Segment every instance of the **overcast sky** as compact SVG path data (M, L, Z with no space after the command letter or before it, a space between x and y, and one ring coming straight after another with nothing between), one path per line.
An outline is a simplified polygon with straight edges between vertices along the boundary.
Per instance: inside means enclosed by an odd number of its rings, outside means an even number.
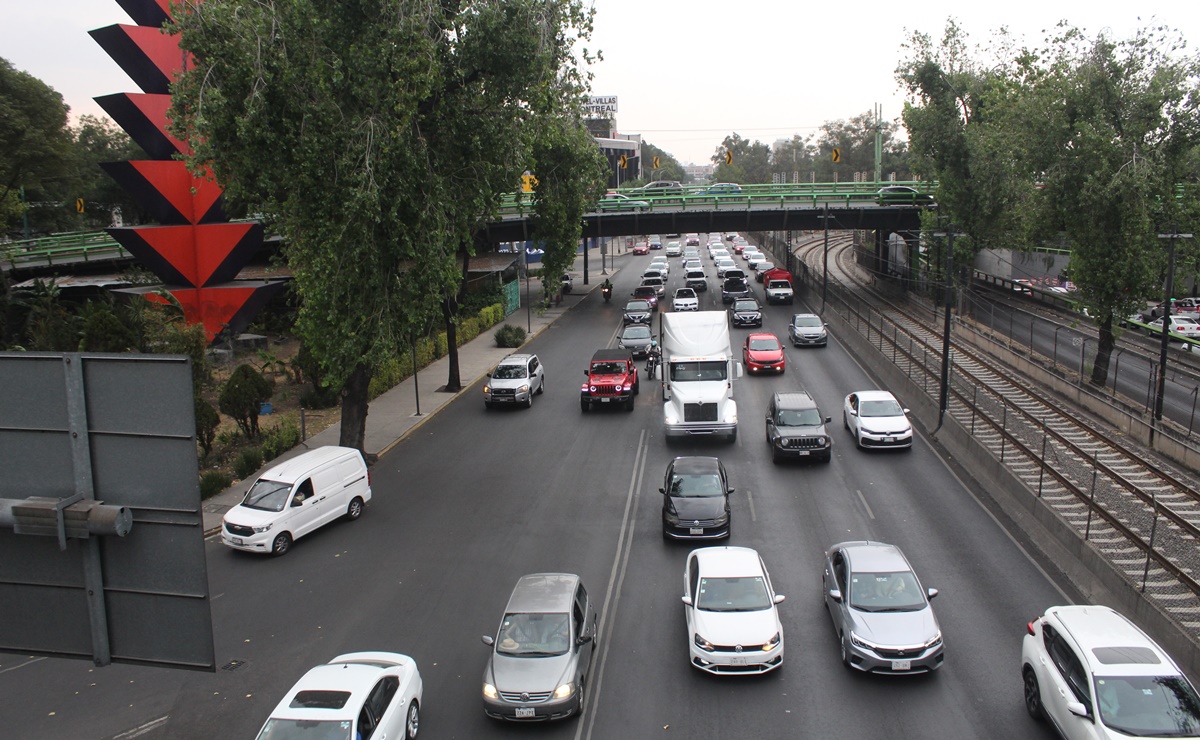
M601 49L605 60L594 68L593 93L618 96L617 124L621 133L637 133L683 162L706 163L723 138L732 132L767 143L796 134L808 136L828 120L847 119L882 104L885 119L899 118L903 100L893 76L905 37L914 29L938 38L951 15L980 44L1002 25L1031 45L1039 45L1045 31L1064 19L1094 35L1104 29L1117 38L1129 37L1136 29L1158 21L1181 31L1193 52L1200 43L1200 3L1195 0L1143 0L1136 2L1059 0L982 2L798 2L794 0L595 0L597 19L591 49ZM75 117L83 113L102 114L92 97L137 89L86 33L93 28L131 21L114 0L1 0L4 21L0 25L0 56L61 92Z

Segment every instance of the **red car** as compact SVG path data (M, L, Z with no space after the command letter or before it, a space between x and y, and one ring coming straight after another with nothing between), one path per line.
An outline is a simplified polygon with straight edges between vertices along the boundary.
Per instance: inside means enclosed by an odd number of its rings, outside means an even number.
M733 250L735 254L741 255L744 251L748 245L746 244L733 244Z
M636 299L646 300L650 305L653 310L658 310L658 305L659 299L656 287L643 285L636 288L630 295Z
M783 373L786 366L786 360L783 348L779 340L775 335L768 333L752 333L747 336L743 345L743 361L749 372L755 374L769 372Z
M632 254L637 255L646 255L649 251L649 246L645 243L639 243L634 246L632 250Z

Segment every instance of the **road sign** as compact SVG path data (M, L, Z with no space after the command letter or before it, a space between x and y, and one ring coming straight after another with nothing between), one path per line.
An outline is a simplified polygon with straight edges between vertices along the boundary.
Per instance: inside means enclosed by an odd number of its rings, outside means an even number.
M527 193L532 193L539 182L537 178L531 174L527 173L522 176L522 192Z
M85 203L83 198L77 198L76 203L76 207L77 213L81 214L85 212Z
M619 167L622 169L628 169L628 155L622 154L619 158Z
M733 155L731 151L727 150L724 155L725 165L732 165L733 159Z
M841 158L840 153L840 149L835 147L832 151L832 162L836 163L840 162Z
M653 168L657 169L662 167L661 166L660 156L654 156L652 160L653 164Z

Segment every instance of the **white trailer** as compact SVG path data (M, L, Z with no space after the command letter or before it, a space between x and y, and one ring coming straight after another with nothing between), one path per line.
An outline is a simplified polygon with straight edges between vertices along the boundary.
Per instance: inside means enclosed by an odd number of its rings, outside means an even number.
M742 367L733 354L726 314L720 311L661 314L662 364L660 369L664 402L664 427L667 438L708 435L725 435L731 442L737 438L737 409L732 392L732 380L742 376Z

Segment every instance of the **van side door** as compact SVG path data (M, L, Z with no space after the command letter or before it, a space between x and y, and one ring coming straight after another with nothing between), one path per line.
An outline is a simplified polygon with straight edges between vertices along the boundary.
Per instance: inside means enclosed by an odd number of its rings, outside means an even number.
M291 500L288 505L290 514L288 523L288 527L295 539L305 535L320 525L321 509L319 497L315 492L314 480L310 477L303 480L296 486Z

